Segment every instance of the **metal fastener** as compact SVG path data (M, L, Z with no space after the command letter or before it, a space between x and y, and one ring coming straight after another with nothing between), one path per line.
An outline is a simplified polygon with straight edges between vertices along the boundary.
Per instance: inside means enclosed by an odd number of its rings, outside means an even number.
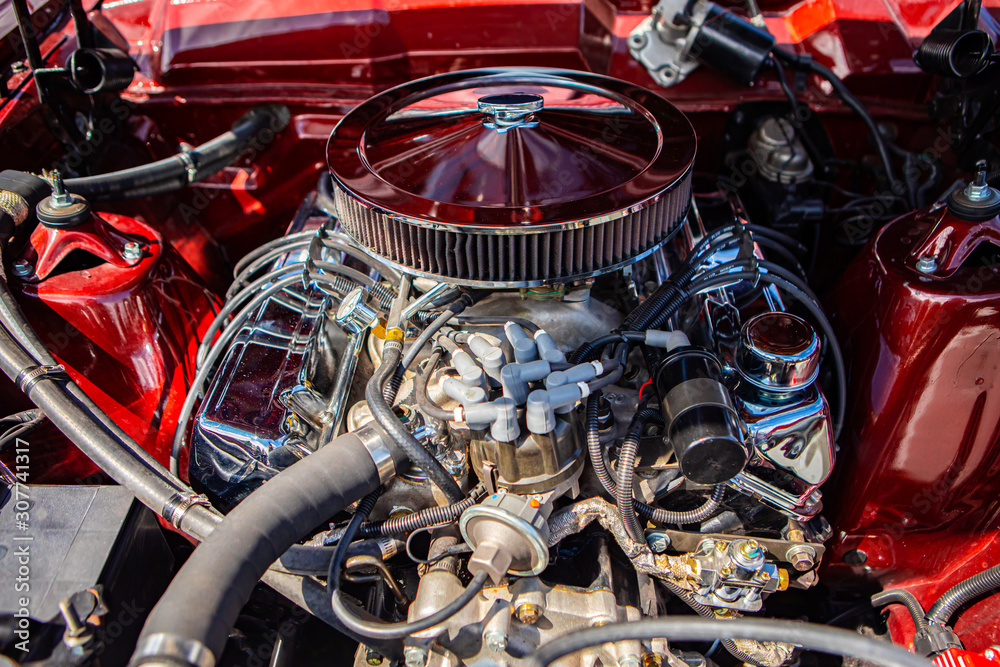
M748 558L756 558L761 555L761 548L759 543L754 540L746 540L740 545L741 553Z
M404 659L406 667L424 667L427 660L427 651L420 647L409 646L404 648Z
M531 625L537 622L541 615L541 609L538 605L528 602L526 602L519 605L516 610L516 617L522 624Z
M661 554L666 552L670 545L670 538L666 533L659 531L653 531L646 535L647 544L652 552L657 554Z
M814 548L808 545L799 545L789 549L786 553L786 558L793 566L797 571L804 572L814 568L816 561L816 552Z
M372 667L378 667L378 665L381 665L384 659L383 656L373 649L366 647L366 664Z
M984 201L990 198L990 187L987 182L987 176L988 164L986 160L981 160L976 163L977 174L973 182L966 187L964 193L969 200L975 202Z
M50 179L52 190L51 199L53 208L65 208L74 205L75 201L73 197L66 191L63 180L59 171L55 170L50 173Z
M622 657L618 661L619 667L640 667L640 660L638 656L634 655L627 655Z
M137 242L131 241L124 244L122 255L126 260L137 260L142 258L143 252L142 245Z
M648 652L643 654L642 659L642 663L643 667L662 667L663 663L663 657L658 653Z
M34 271L32 264L26 260L18 260L13 263L12 270L14 275L22 278L31 276Z
M501 631L493 630L485 633L483 639L486 646L489 650L500 652L505 651L507 646L507 636Z
M916 261L916 268L919 272L928 274L936 271L938 267L937 260L932 256L923 256Z

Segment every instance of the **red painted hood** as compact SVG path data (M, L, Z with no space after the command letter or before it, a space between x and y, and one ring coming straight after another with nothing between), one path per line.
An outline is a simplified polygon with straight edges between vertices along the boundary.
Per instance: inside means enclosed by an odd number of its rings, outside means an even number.
M366 92L443 71L504 65L543 65L601 72L653 86L641 67L632 61L625 45L626 36L650 12L651 0L380 0L109 0L101 10L125 38L144 75L134 88L133 93L214 83L237 88L269 81L301 84L320 97L331 93L325 88L331 84L356 86ZM798 45L832 66L840 74L913 73L912 49L960 0L803 0L797 3L761 0L767 24L780 43ZM1000 7L1000 0L987 0L986 7Z

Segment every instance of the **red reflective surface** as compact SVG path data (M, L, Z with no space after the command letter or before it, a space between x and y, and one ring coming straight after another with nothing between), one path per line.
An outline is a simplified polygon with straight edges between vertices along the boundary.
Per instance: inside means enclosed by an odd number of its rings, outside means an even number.
M987 242L971 253L967 245L955 244L966 259L959 269L941 269L947 277L924 276L913 268L913 253L946 229L964 230L955 238L966 238L981 224L958 221L944 209L907 216L885 227L849 268L827 302L849 363L848 422L841 440L837 472L825 492L829 517L834 528L826 569L830 579L849 577L876 580L886 587L902 586L911 589L927 607L949 586L997 562L1000 546L996 542L1000 501L996 482L1000 467L1000 250ZM971 649L1000 642L1000 630L993 621L993 602L967 612L957 628ZM893 611L893 628L897 639L908 640L913 631L898 609Z
M105 214L102 219L155 241L148 257L132 268L110 264L55 276L25 290L22 302L33 324L74 377L124 428L163 461L192 369L191 354L211 309L197 274L217 292L225 288L233 261L280 233L326 163L326 142L336 121L372 94L420 77L479 67L542 66L596 72L655 90L687 114L698 133L700 168L717 174L726 115L745 101L785 99L770 73L746 89L703 67L671 90L660 89L627 51L627 36L649 13L653 0L464 0L345 0L107 0L101 10L141 69L126 95L125 138L99 135L87 149L97 155L97 171L108 171L171 155L180 141L197 144L219 134L255 103L276 101L292 106L293 122L278 138L214 180L153 201L115 203L115 210L148 225ZM829 301L851 365L850 416L836 478L825 491L835 532L825 577L865 578L912 589L926 605L952 583L1000 561L997 531L1000 416L996 387L999 283L981 267L959 268L944 281L924 280L907 265L908 257L934 225L949 224L939 212L893 223L855 263ZM777 40L828 65L869 105L878 120L893 123L905 139L929 124L925 104L933 86L912 64L913 47L959 0L760 0L768 27ZM53 167L64 151L50 135L30 84L0 111L0 140L5 149L5 167L37 171ZM869 150L865 130L815 78L800 97L823 116L839 156L852 159ZM93 472L93 466L56 434L34 435L32 481L73 481ZM956 626L971 649L996 643L1000 598L990 598L972 608ZM1 393L12 411L28 406L7 382ZM905 642L908 622L894 610L892 629ZM859 566L843 563L851 551L864 551L868 560ZM54 50L53 63L66 60L73 38ZM57 47L61 33L46 38L42 52ZM923 151L935 137L925 137L908 147ZM459 183L451 192L460 201L468 186ZM160 244L155 228L178 252ZM984 7L996 13L997 0L986 0Z
M129 267L102 262L91 268L54 274L37 283L14 283L15 293L20 288L22 309L47 346L86 393L128 434L162 461L167 459L177 414L194 371L194 354L198 341L212 319L213 300L202 283L153 228L128 217L98 212L101 222L117 234L146 240L145 257ZM34 483L64 483L78 480L98 471L77 449L51 431L32 439L30 480ZM17 389L5 381L3 394L17 400ZM44 257L47 248L34 248Z
M329 141L328 157L332 173L345 190L371 204L409 218L448 224L493 226L523 223L535 225L591 219L642 203L672 186L692 167L697 139L689 121L672 105L650 91L618 81L577 72L508 70L472 71L440 76L392 89L358 106L339 123ZM478 101L515 94L535 96L533 103L542 108L507 126L496 120L496 112L479 111Z

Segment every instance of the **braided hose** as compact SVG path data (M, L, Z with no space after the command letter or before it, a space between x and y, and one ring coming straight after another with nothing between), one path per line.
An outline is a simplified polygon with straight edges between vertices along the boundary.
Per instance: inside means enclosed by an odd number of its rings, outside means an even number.
M636 543L645 544L644 532L638 520L633 501L633 482L635 470L635 459L640 439L640 433L630 429L624 439L619 455L618 464L619 479L615 496L618 508L627 533Z
M704 504L695 509L687 511L668 511L636 501L636 511L645 518L657 524L684 525L698 523L710 517L719 508L726 487L722 484L714 486L710 497Z
M599 389L589 397L587 402L585 422L587 447L592 466L599 481L606 492L612 496L616 496L616 483L607 467L603 454L603 449L600 440L598 421L598 411L602 393Z
M359 537L389 537L408 533L435 525L452 523L457 520L464 511L479 501L485 491L485 487L481 483L473 489L468 497L456 503L429 508L403 516L375 522L367 522L362 525L359 532Z
M700 507L687 511L671 511L665 510L633 499L634 512L656 524L684 525L698 523L710 517L719 507L724 494L724 485L718 485L713 488L710 498ZM600 399L600 392L595 392L588 400L585 416L585 425L588 454L597 477L605 491L618 501L618 485L606 464L600 440L597 419L598 404ZM647 421L660 419L659 413L650 409L638 412L635 419L641 420L640 431Z
M996 565L954 586L944 593L931 608L926 617L927 623L939 625L948 625L951 618L960 608L970 601L986 593L1000 588L1000 565Z

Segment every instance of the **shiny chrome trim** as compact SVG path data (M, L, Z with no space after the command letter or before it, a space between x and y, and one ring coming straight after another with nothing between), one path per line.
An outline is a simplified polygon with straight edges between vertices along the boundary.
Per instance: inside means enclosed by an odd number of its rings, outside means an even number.
M214 667L216 660L215 656L205 645L200 642L168 633L157 633L143 638L139 643L129 664L136 666L169 665L176 667L178 662L193 667ZM163 659L157 660L161 655Z

